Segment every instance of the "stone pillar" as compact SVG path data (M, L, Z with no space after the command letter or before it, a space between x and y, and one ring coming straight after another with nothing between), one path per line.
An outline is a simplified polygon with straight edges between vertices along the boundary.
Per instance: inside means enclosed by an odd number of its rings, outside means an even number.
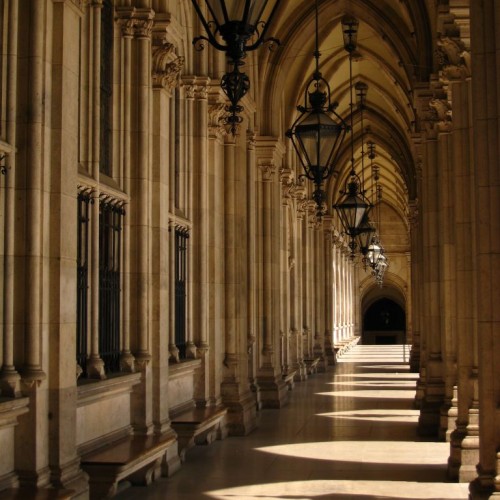
M225 338L224 377L221 390L223 403L229 408L228 419L228 432L232 435L245 435L256 426L256 409L255 398L250 389L248 377L248 351L246 305L247 282L245 270L246 254L245 222L247 211L246 201L247 197L245 181L247 175L245 167L250 168L237 160L237 143L239 136L227 135L224 151L224 173L223 177L224 187L224 236L225 254L224 258L225 308Z
M195 399L198 406L206 406L210 401L209 388L211 353L208 336L209 304L209 232L209 223L210 211L209 207L208 148L208 91L209 79L205 77L183 76L183 84L192 87L192 120L190 128L190 148L192 152L192 184L193 188L192 203L192 220L193 224L191 245L192 265L190 276L191 288L193 292L190 296L192 300L191 317L190 323L193 337L188 344L189 357L199 357L203 360L197 379Z
M304 326L304 309L303 305L304 301L304 284L303 279L304 259L303 228L305 224L305 209L304 205L306 195L304 186L296 186L295 195L297 199L296 226L295 238L296 260L293 272L293 278L296 285L294 289L295 293L294 302L295 313L292 328L293 334L296 338L297 360L298 373L296 375L296 380L306 380L308 375L306 365L304 361Z
M76 343L76 262L77 248L76 239L67 236L76 233L77 207L75 200L75 189L78 183L76 166L78 162L78 101L74 98L79 92L79 53L65 50L65 46L78 46L82 13L71 1L53 3L52 20L52 84L51 100L60 104L52 108L51 123L53 144L59 145L52 150L50 165L50 184L51 206L58 205L58 210L52 210L49 224L40 224L36 212L29 215L26 219L37 221L43 229L44 237L49 240L50 264L47 278L42 286L43 293L38 306L46 300L51 302L48 325L50 373L48 381L49 397L48 412L39 414L40 419L48 419L49 441L45 442L44 425L37 424L35 430L37 444L48 447L51 484L58 488L73 489L75 496L87 494L88 488L87 476L80 468L80 458L77 454L77 400L75 347ZM39 449L38 455L45 453L46 449Z
M152 212L151 216L152 232L152 278L151 289L152 308L151 329L154 348L152 352L152 416L154 433L158 435L172 435L173 431L170 426L168 392L169 354L169 316L174 313L170 309L169 298L170 294L169 277L170 254L169 239L170 167L169 143L170 135L170 116L172 112L172 91L178 84L180 72L185 59L176 55L174 44L168 41L168 23L155 19L153 30L152 65L153 98L152 107ZM177 442L168 449L163 466L164 475L169 476L180 468Z
M324 296L325 304L324 319L325 323L324 332L324 341L326 365L332 367L335 363L334 341L333 337L334 327L333 315L334 309L334 288L333 267L334 261L333 256L334 252L333 233L333 226L332 228L333 218L330 216L324 216L323 221L325 229L324 234L324 272L325 276L324 281Z
M456 306L455 292L456 288L456 278L454 205L453 192L455 186L452 165L450 138L451 126L451 109L443 87L443 95L431 100L429 105L436 111L437 121L436 126L438 130L437 143L437 181L439 188L437 194L438 255L439 263L438 271L439 287L441 350L441 355L443 364L444 398L440 410L440 419L439 438L443 440L449 440L450 433L455 429L456 407L452 403L454 392L456 393Z
M121 27L121 50L122 54L121 61L123 72L122 90L123 94L123 126L124 130L123 139L123 169L120 173L124 192L130 194L131 166L131 149L132 139L131 135L132 105L132 74L133 70L132 49L134 30L134 22L129 12L125 10L123 18L119 19ZM130 303L131 299L130 286L130 272L131 264L128 251L124 251L122 263L122 319L122 336L120 365L123 372L135 372L135 359L131 352L130 343ZM130 249L130 217L124 217L123 224L123 249Z
M20 6L19 16L30 21L19 25L19 37L29 37L28 43L24 44L29 52L19 54L19 72L25 75L27 102L19 102L19 116L26 116L25 130L18 131L25 139L25 146L19 153L17 165L19 174L16 179L16 202L24 202L26 227L17 231L16 242L25 252L20 258L24 265L24 280L16 283L23 298L15 303L14 321L19 323L19 333L24 332L24 365L21 370L23 395L29 397L29 412L20 417L17 430L15 465L21 484L37 487L45 486L49 483L48 452L49 442L48 437L49 425L47 416L49 411L46 375L42 368L42 361L48 363L47 344L43 342L44 319L43 294L47 289L43 279L43 238L48 237L46 223L50 220L43 218L44 189L43 174L45 157L43 148L46 122L50 100L46 101L42 97L50 92L51 79L46 68L50 59L44 40L49 14L47 2L32 2ZM76 365L70 364L75 370L70 375L70 385L74 385L76 376Z
M262 329L259 333L262 339L262 350L259 354L260 358L257 378L263 407L274 408L279 408L286 404L288 397L286 385L282 379L281 370L279 364L279 344L280 340L279 323L280 314L279 279L279 254L280 192L280 186L278 182L277 171L284 153L284 146L273 138L259 137L256 142L256 152L257 162L260 171L258 187L259 192L257 208L259 212L259 240L261 247L261 260L260 265L262 274L261 293L262 300L259 321Z
M324 315L325 307L325 268L324 247L324 234L321 220L316 217L313 240L314 244L313 250L314 254L313 264L314 280L313 288L314 292L314 314L315 322L313 352L315 358L319 358L320 360L317 366L320 373L326 371L327 361L325 357L325 340L324 336L325 330L325 319Z
M500 365L498 361L500 322L500 218L500 163L498 152L500 147L498 133L500 126L499 108L497 104L500 81L499 53L500 49L498 20L500 15L498 2L494 0L470 3L471 20L472 102L472 114L474 133L474 166L475 210L476 214L475 227L476 251L474 256L477 267L477 312L476 323L478 343L478 360L479 438L480 444L478 478L471 483L470 491L472 500L500 497L500 412L499 408L500 394Z
M421 296L421 277L420 273L421 263L421 238L419 233L421 226L419 223L419 206L416 200L410 201L409 216L410 239L412 252L410 261L411 291L412 300L411 303L412 332L410 358L409 361L411 371L415 373L419 372L420 367L421 345L420 341L421 317L422 304L420 300ZM421 184L421 174L419 181Z
M424 394L422 399L418 430L420 435L431 436L437 436L440 424L440 411L444 398L444 370L442 354L442 342L440 318L441 302L439 284L439 235L438 204L440 188L438 181L438 163L437 118L435 110L429 107L429 96L426 101L427 106L423 147L423 181L422 198L423 256L422 265L423 277L422 281L425 298L423 316L423 328L427 344L425 364L425 373L421 373Z
M224 260L217 257L225 254L224 229L224 139L226 132L221 122L224 111L224 105L219 82L211 82L209 89L208 114L209 118L208 157L208 202L210 209L210 215L208 222L209 239L208 244L209 263L208 276L210 292L209 297L208 341L212 355L210 364L209 391L211 404L216 405L221 402L221 389L224 375L219 359L224 355L225 349L224 326L225 316L224 307L225 302L224 283ZM249 380L254 376L252 347L248 355L248 362ZM239 404L236 396L232 403L236 414L246 411ZM248 322L252 321L252 308L248 304ZM248 232L252 229L253 221L248 219ZM248 254L252 253L251 246L253 241L249 240ZM249 275L249 295L253 285ZM248 157L253 157L249 146ZM253 196L249 193L249 199Z
M142 372L141 383L134 387L132 402L134 420L132 424L136 433L147 434L152 431L152 396L151 351L151 318L150 297L152 272L150 255L151 249L150 227L151 223L151 158L150 160L152 78L151 73L152 63L151 37L154 11L147 9L142 10L137 13L134 28L135 44L137 51L137 164L133 170L131 182L135 185L132 208L135 213L135 226L131 224L131 232L136 239L137 261L132 268L136 282L137 303L136 332L135 370Z
M4 158L6 168L4 183L4 194L5 198L4 205L4 241L3 256L4 260L3 295L3 329L0 334L3 340L2 367L0 371L0 392L9 397L15 397L20 395L20 376L14 363L14 309L15 305L14 296L15 276L14 278L15 224L15 214L16 166L16 156L10 154L15 150L16 138L17 97L18 39L19 6L18 2L14 2L9 5L8 18L9 31L7 36L8 42L8 60L7 64L8 72L6 105L8 112L7 129L6 133L8 145L11 147L10 151L1 151L0 154L8 155Z
M90 155L89 170L97 186L94 192L95 202L91 205L90 226L90 281L92 285L90 289L90 335L89 356L87 362L87 373L89 378L105 379L104 363L99 354L99 231L99 187L100 171L99 167L100 157L100 81L101 41L101 17L102 1L97 0L89 8L89 30L92 29L94 36L89 55L91 59L90 64L95 85L89 90L89 99L91 103L91 110L90 125L92 131L89 138L89 151Z

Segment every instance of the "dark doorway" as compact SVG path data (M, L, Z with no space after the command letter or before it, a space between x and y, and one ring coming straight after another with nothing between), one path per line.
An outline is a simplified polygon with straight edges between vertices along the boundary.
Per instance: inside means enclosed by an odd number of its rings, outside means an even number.
M399 344L405 341L406 318L404 309L391 299L385 298L381 298L375 302L369 307L364 316L363 327L363 343L368 344Z

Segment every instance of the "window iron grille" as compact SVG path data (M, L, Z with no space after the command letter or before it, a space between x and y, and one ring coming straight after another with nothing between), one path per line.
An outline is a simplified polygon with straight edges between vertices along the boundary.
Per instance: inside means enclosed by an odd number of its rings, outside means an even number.
M120 372L120 318L121 290L120 286L121 246L122 220L125 214L123 207L115 202L101 200L100 205L99 236L99 353L105 365L107 372Z

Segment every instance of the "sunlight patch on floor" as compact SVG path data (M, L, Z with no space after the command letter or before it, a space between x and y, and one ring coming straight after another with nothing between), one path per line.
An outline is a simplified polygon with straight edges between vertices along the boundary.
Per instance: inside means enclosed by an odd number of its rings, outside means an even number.
M345 411L340 411L318 414L318 416L328 417L337 419L380 422L406 422L417 423L419 415L419 410L406 410L398 409L394 410L388 409L357 409L359 410Z
M309 442L254 448L258 451L284 456L317 460L352 462L356 467L364 463L378 464L382 467L389 464L408 465L419 464L445 466L449 453L449 443L416 442L406 441L327 441L325 442Z
M374 389L372 390L356 390L352 391L348 390L342 391L324 392L316 393L316 395L336 397L358 398L383 399L395 399L399 400L410 399L414 399L415 395L415 389L407 390L387 390L382 393L380 389Z
M400 481L365 481L361 480L355 481L333 480L310 480L306 481L293 481L254 485L247 485L205 492L212 499L251 500L273 500L277 498L287 500L305 500L314 498L336 500L354 500L358 497L366 499L367 495L374 500L378 498L389 499L423 499L462 500L466 495L468 485L464 484L423 483Z

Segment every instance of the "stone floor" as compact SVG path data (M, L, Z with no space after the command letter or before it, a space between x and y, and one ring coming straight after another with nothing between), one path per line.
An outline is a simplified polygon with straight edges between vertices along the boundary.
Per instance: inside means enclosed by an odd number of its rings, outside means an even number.
M467 499L469 485L446 483L446 466L449 444L420 441L416 435L418 411L412 408L416 377L407 367L408 349L399 346L357 346L345 355L334 370L313 376L306 381L295 385L289 405L280 410L262 410L259 415L259 427L250 436L219 441L209 446L191 449L181 470L171 478L161 479L148 488L132 487L122 492L117 498L124 500L139 499L143 500L254 499L341 499L345 500L392 499Z

